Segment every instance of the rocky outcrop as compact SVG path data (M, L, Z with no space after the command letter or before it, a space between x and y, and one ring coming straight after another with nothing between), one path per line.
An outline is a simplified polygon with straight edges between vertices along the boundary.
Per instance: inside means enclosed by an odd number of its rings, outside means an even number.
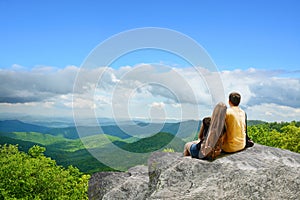
M89 199L97 200L100 199L143 199L147 196L149 179L148 172L148 168L145 166L138 166L131 168L126 172L102 172L94 174L91 178L89 182L88 195L89 193Z
M94 174L90 180L89 185L89 199L176 199L263 199L300 199L300 154L275 148L255 144L253 147L237 153L231 154L223 154L214 161L210 161L195 159L188 157L184 157L179 153L172 153L154 152L148 160L148 166L137 166L130 169L126 172L102 172Z

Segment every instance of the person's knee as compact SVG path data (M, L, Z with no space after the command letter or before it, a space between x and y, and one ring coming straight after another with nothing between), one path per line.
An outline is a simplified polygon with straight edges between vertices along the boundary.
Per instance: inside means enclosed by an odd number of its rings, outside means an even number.
M185 144L184 149L184 153L183 151L184 155L185 156L189 156L190 154L190 149L189 151L190 146L190 142L189 142Z
M184 148L188 150L189 150L189 149L192 144L192 142L188 142L186 143Z
M187 149L188 144L187 142L184 146L184 149Z

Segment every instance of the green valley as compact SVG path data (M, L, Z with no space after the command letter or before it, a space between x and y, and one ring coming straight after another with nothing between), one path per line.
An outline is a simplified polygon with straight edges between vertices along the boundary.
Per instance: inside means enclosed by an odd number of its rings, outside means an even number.
M80 138L74 134L75 127L71 127L55 129L44 127L40 127L13 120L15 121L4 121L0 122L0 136L1 140L0 144L18 144L19 149L26 152L31 147L34 145L38 145L46 148L45 155L57 161L57 164L67 167L70 165L77 167L81 171L89 174L99 171L111 171L116 170L98 161L91 153L101 154L103 160L108 160L114 157L118 159L117 162L121 164L117 166L117 170L127 170L128 167L140 164L146 164L148 153L165 148L171 148L180 152L184 144L183 140L174 136L173 134L161 132L145 138L130 137L122 132L118 132L117 128L110 125L109 128L105 127L110 134L95 134L95 128L89 127L87 128L88 136L82 137ZM142 153L137 156L130 156L132 155L118 157L116 150L111 146L114 146L122 150L134 153ZM23 125L25 131L21 131ZM31 127L35 131L29 131ZM36 132L39 128L42 132ZM58 133L60 129L63 133ZM110 130L115 132L111 134ZM15 124L16 128L12 128ZM5 123L9 125L7 127Z

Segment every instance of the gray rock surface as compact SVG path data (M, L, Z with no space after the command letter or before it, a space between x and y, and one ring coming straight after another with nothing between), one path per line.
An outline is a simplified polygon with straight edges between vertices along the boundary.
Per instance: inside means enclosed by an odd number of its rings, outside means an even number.
M255 144L253 147L237 153L222 155L213 161L194 159L188 157L184 157L179 153L172 153L154 152L148 160L148 167L144 166L139 166L129 169L128 172L101 172L93 175L89 183L89 199L96 199L179 199L266 199L300 199L300 154L275 148Z

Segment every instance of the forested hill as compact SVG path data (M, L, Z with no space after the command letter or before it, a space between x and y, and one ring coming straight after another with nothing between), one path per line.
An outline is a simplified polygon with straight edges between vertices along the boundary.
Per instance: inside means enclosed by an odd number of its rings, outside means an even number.
M118 137L122 139L126 139L132 137L137 137L142 138L146 135L152 135L159 132L166 132L170 133L174 135L179 134L181 138L185 138L199 130L199 126L201 122L193 120L186 121L173 123L152 123L138 122L135 124L127 124L125 123L120 125L111 123L107 125L105 124L100 127L94 126L83 126L57 127L57 128L41 126L27 123L17 120L5 120L0 122L0 132L4 133L13 132L36 132L45 134L49 134L55 136L61 136L65 138L72 139L100 134L106 134ZM79 137L78 130L80 130L81 135ZM137 127L141 127L143 129L138 129Z
M3 120L5 121L0 121L0 132L34 132L47 133L50 129L50 128L42 126L26 123L23 122L18 120Z

